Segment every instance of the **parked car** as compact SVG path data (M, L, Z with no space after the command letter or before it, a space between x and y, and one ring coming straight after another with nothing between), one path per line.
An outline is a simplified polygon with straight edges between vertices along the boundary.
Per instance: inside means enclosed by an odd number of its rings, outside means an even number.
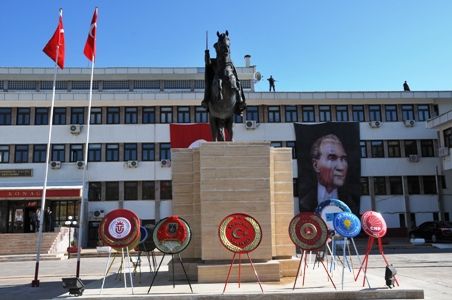
M452 242L452 223L443 221L429 221L423 223L413 230L411 231L409 235L411 239L418 238L423 238L426 242L430 242L435 243L441 241L448 241Z

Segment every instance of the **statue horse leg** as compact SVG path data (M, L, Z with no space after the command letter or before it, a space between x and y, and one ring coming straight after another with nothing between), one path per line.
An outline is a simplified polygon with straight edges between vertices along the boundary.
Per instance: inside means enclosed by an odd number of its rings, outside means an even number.
M226 137L226 141L232 141L233 139L233 129L232 131L233 123L233 117L230 117L225 120L224 121L224 128L227 133Z
M224 141L224 137L223 128L224 127L223 122L221 119L214 117L211 116L209 120L211 130L212 140L215 141Z

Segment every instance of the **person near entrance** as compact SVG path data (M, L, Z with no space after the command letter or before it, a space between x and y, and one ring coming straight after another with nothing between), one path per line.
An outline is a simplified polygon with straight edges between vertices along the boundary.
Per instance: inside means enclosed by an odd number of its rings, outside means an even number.
M36 218L35 229L36 232L39 232L40 225L41 213L40 209L38 208L37 207L35 214Z
M50 207L47 207L47 210L45 211L44 222L45 223L44 227L46 232L49 232L53 231L53 213Z
M29 216L30 214L30 231L32 232L36 232L37 230L36 231L37 225L36 227L37 216L36 211L30 211Z

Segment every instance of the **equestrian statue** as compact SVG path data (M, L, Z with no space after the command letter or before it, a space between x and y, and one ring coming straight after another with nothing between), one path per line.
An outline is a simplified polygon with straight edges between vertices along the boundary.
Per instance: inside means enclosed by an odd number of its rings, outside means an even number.
M205 85L204 98L201 104L209 113L209 120L211 131L213 141L232 141L233 135L233 114L241 115L246 108L245 96L235 68L230 56L230 41L228 30L221 34L217 31L218 40L214 45L216 52L216 58L210 58L210 54L206 42L205 59Z

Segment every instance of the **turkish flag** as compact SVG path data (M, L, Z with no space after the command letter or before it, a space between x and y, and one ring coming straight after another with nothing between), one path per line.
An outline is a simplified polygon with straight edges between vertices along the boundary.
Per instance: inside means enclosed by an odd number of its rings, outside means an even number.
M65 50L65 45L64 32L62 16L62 11L60 8L60 13L58 25L53 35L44 48L43 52L47 54L52 60L56 62L58 66L62 69L64 68Z
M98 8L95 8L91 23L90 28L87 39L84 49L84 55L91 61L93 61L96 53L96 34L97 24Z
M195 147L197 143L205 141L212 141L211 133L210 129L209 124L205 123L200 123L198 124L170 124L170 134L171 148L190 148Z

